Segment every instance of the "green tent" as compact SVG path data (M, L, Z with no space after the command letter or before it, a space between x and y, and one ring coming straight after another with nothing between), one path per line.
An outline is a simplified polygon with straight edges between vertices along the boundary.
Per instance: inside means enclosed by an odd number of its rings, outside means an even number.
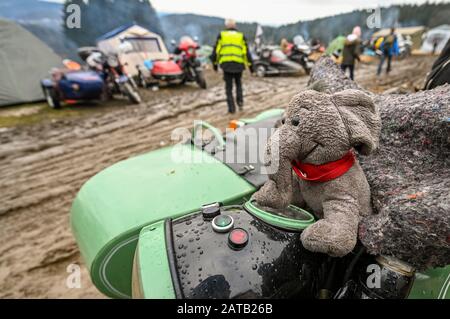
M210 63L210 57L213 51L213 47L212 47L208 45L202 45L197 51L198 57L202 64L205 64Z
M28 102L38 101L44 99L43 93L40 84L41 79L49 76L49 70L53 67L57 67L61 66L61 58L57 55L44 43L29 32L14 22L4 20L0 20L0 106Z
M334 52L338 50L342 50L343 49L346 37L341 35L339 36L338 36L330 42L325 52L326 54L330 55Z

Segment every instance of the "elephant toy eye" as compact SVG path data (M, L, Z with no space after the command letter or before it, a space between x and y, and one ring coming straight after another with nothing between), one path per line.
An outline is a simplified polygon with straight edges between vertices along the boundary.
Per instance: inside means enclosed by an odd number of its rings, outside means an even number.
M298 126L299 124L299 119L295 118L291 120L291 124L294 126Z
M285 119L283 118L281 122L283 124L285 124Z

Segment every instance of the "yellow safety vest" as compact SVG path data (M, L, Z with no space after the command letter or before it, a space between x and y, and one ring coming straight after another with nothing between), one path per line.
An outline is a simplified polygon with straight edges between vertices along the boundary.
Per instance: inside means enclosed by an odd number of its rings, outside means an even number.
M220 65L225 62L235 62L245 64L246 66L248 65L247 54L247 48L244 39L243 33L235 30L226 30L221 32L221 36L219 40L216 49L217 61Z

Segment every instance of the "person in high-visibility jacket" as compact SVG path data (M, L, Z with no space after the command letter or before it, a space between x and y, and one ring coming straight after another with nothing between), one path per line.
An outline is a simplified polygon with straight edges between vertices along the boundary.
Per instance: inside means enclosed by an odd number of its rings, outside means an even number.
M211 58L215 71L217 71L219 66L223 70L228 108L228 113L235 113L236 109L233 94L233 81L236 85L236 101L241 111L244 106L242 84L242 73L247 66L252 73L251 63L252 65L252 59L244 34L237 30L235 21L228 18L225 22L226 29L219 33Z

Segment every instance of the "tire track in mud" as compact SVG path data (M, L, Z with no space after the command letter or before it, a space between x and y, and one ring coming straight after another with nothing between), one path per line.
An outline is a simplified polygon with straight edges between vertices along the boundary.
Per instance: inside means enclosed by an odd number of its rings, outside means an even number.
M206 120L223 130L231 119L253 116L264 110L276 107L285 107L293 95L307 84L308 77L289 77L285 78L244 79L245 104L244 111L233 116L227 115L223 86L221 82L207 90L189 89L157 92L147 95L146 102L138 106L129 106L104 113L99 113L86 118L66 120L4 130L0 131L0 204L0 297L98 298L102 296L91 283L69 228L69 210L75 195L84 182L101 170L121 160L153 150L172 143L170 139L172 130L176 128L191 128L194 120ZM82 289L68 289L65 284L67 274L66 267L71 263L82 264ZM363 86L373 85L375 65L361 67L356 74ZM404 62L396 62L394 66L392 79L397 82L403 76L396 73L396 66L400 73L412 67ZM424 74L424 70L412 73L416 76ZM387 87L390 80L385 80Z
M207 120L224 129L228 121L239 116L252 116L263 110L283 103L278 94L283 95L286 104L292 94L306 83L306 77L305 78L273 79L245 83L245 111L233 117L227 115L223 88L216 86L207 91L184 92L168 101L155 100L139 106L131 106L133 110L120 110L86 119L65 121L64 125L52 125L44 124L28 128L24 127L2 132L2 141L10 140L9 144L3 142L0 151L0 187L4 190L0 194L0 238L3 243L0 247L0 297L102 297L92 285L84 268L82 272L82 289L69 289L65 287L66 266L71 263L81 263L78 250L69 228L69 209L74 196L84 182L102 169L118 161L170 144L170 136L173 129L180 127L190 128L194 120L201 119Z

